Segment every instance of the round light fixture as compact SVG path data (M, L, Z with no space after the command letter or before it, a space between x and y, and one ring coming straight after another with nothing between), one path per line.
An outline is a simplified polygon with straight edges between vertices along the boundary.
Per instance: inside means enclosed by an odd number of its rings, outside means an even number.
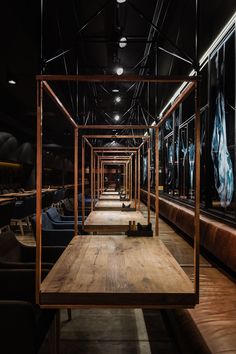
M117 3L122 3L126 2L126 0L117 0Z
M121 100L121 97L119 96L118 95L115 99L115 100L118 104Z
M113 89L112 92L117 93L120 91L117 89Z
M114 117L115 121L119 121L120 117L117 113Z
M120 48L123 48L127 46L127 38L125 37L121 37L119 43Z
M10 79L9 78L8 83L12 85L16 85L16 81L14 79Z
M118 67L116 70L117 75L122 75L123 73L123 68L122 67Z

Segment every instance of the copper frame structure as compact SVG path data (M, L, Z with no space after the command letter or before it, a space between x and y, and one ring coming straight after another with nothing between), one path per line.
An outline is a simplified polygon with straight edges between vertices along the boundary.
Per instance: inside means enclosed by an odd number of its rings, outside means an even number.
M136 150L132 152L130 151L128 152L124 150L119 151L119 153L125 153L129 155L121 155L117 156L109 155L103 155L101 156L98 154L102 152L94 149L94 152L95 154L100 160L104 158L105 159L110 159L116 161L119 165L119 159L132 157L134 154L134 176L137 177L138 169L138 163L137 150ZM137 206L137 198L138 194L137 190L141 187L137 185L138 179L134 178L134 192L135 210ZM118 152L114 150L104 151L101 153L116 153ZM123 189L125 190L124 186L125 182L125 180L123 180ZM97 195L99 200L99 192ZM97 172L97 176L99 173L100 172ZM139 172L140 174L140 170L139 168ZM126 174L122 174L125 175L126 177Z
M74 128L75 132L74 160L75 164L74 171L74 205L75 227L75 235L77 232L78 206L78 133L84 129L134 129L138 130L143 129L155 129L156 133L156 162L156 171L159 171L158 133L161 125L194 89L195 93L195 187L194 240L194 287L195 303L199 303L199 276L200 214L200 114L199 91L199 76L172 77L164 76L140 76L126 75L122 76L106 75L36 75L37 85L37 158L36 203L36 299L36 303L40 305L41 269L41 249L42 243L41 222L42 203L41 199L42 181L42 128L43 106L43 91L47 92L51 98L70 122ZM121 126L111 125L87 125L85 126L77 125L70 114L59 99L48 83L48 81L66 81L89 82L135 82L164 83L188 83L186 87L179 96L168 111L162 116L157 124L153 126L139 126L125 125ZM156 173L156 235L158 235L158 220L159 202L158 198L159 190L159 173ZM140 148L138 151L138 166L140 166ZM112 150L118 151L122 149L111 147ZM150 143L148 149L148 155L150 159ZM135 148L127 147L126 150L135 150ZM84 138L82 144L82 151L84 147ZM104 148L96 148L96 150L103 150ZM84 164L82 152L82 166ZM137 199L140 200L140 192ZM140 186L140 175L138 182ZM150 195L148 201L150 204ZM110 136L115 138L116 136ZM128 136L129 138L134 136Z
M151 180L150 169L151 160L150 155L150 136L138 135L132 135L132 138L143 139L142 143L138 146L134 147L130 150L126 151L126 147L120 147L124 150L118 150L119 152L122 151L128 152L128 154L131 150L134 155L135 153L135 176L138 172L138 180L135 179L134 187L135 189L135 209L138 205L138 211L140 208L140 149L146 142L148 146L148 177L147 175L148 183L148 198L147 202L148 218L148 223L150 223L150 184ZM98 147L94 147L89 141L88 139L98 138L111 139L109 138L116 139L126 139L130 138L130 135L83 135L84 140L90 147L92 149L96 152L104 153L107 152L111 153L111 151L116 152L115 150L106 149L110 147L104 147L98 151ZM125 184L129 186L129 200L131 195L132 200L132 174L133 176L132 167L132 162L131 166L128 179L131 182ZM84 226L84 218L82 215L82 223ZM103 181L103 177L101 175L100 181ZM104 191L104 186L102 186L101 190ZM83 191L82 193L82 199L84 199ZM137 151L139 157L136 158ZM137 198L139 203L137 205ZM121 158L118 155L117 158ZM82 174L82 178L85 176ZM84 211L82 211L82 212L84 216ZM84 210L83 208L82 206L82 210ZM157 228L156 233L157 235ZM151 127L154 128L154 126ZM84 168L84 166L81 167ZM133 125L132 128L133 130ZM91 204L92 206L92 201Z

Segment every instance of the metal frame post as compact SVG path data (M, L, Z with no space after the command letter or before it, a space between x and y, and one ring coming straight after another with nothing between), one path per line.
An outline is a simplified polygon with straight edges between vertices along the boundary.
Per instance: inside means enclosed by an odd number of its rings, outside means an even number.
M155 193L156 197L155 202L155 235L158 236L159 234L159 145L158 147L159 141L159 129L156 129L155 134Z
M78 235L78 128L75 128L74 133L74 230L75 236Z

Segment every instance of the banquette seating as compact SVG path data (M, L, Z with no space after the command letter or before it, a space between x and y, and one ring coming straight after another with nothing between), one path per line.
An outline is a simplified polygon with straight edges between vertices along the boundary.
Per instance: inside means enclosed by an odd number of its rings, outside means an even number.
M226 225L202 215L201 216L201 244L203 249L207 250L207 254L213 262L209 267L200 267L200 303L193 309L180 309L169 311L169 315L175 323L174 327L186 340L179 345L190 345L192 354L220 354L224 353L231 354L236 353L236 286L235 282L236 262L236 230L232 227ZM171 223L186 235L192 238L193 234L194 216L193 211L185 207L179 205L161 196L159 199L160 216L164 217L167 221ZM145 204L147 200L147 192L141 189L141 199ZM153 211L155 208L155 195L151 193L151 204ZM193 268L189 267L184 270L192 277ZM184 353L188 353L190 349L182 348ZM216 262L220 267L215 266Z
M213 256L221 262L236 274L236 229L225 224L205 216L201 214L201 219L200 223L201 229L201 245ZM159 197L159 203L160 215L173 224L187 236L193 237L194 229L194 212L186 207L175 203L162 197ZM155 195L151 193L150 197L152 210L155 210ZM147 199L147 193L145 190L141 190L141 197L144 203Z

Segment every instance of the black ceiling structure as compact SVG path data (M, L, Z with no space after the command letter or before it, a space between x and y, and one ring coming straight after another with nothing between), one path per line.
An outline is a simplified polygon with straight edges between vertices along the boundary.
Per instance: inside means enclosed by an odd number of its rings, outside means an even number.
M49 74L77 74L81 75L114 74L118 66L124 67L124 74L145 75L187 75L196 65L196 49L195 45L196 25L196 4L198 4L198 52L200 57L236 9L235 0L228 0L222 9L222 0L199 1L191 0L130 0L120 3L115 0L99 0L95 1L75 0L60 2L53 0L21 1L9 0L2 7L1 15L2 51L0 59L0 86L1 98L0 121L4 128L13 131L17 129L30 140L35 139L36 103L36 88L35 75L40 73ZM53 88L78 124L152 124L178 85L115 82L109 83L91 83L63 82L53 84ZM48 101L45 105L44 114L48 116L46 129L59 137L63 134L66 142L70 139L70 129L63 125L63 120L54 105ZM126 37L126 46L121 49L120 42L121 37ZM9 85L8 79L14 79L17 85ZM119 123L114 119L119 114ZM55 118L58 123L55 128Z

